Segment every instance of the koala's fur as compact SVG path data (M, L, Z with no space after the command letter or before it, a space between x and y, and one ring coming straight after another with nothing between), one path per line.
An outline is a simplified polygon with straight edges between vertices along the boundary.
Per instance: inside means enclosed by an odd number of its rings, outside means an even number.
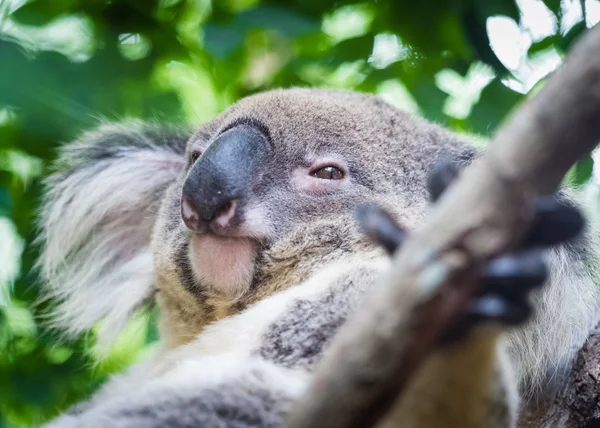
M86 331L101 320L100 340L109 343L134 311L155 298L161 309L161 331L165 352L111 382L79 413L59 417L55 426L151 426L279 426L290 405L304 390L312 368L341 324L385 269L386 257L360 234L353 219L353 210L362 203L376 203L392 211L409 230L417 227L426 217L428 207L427 176L434 162L445 155L468 164L477 152L457 135L400 111L374 96L329 90L293 89L268 92L245 98L193 133L170 131L164 133L146 124L105 125L63 149L55 174L49 178L47 198L41 212L43 252L41 266L50 296L58 299L55 322L74 335ZM428 426L433 407L447 405L469 410L471 426L512 426L515 419L517 383L522 397L533 399L546 391L552 380L558 380L598 319L598 293L590 267L596 263L596 242L589 229L580 240L550 252L551 283L535 296L536 319L510 334L497 348L494 333L474 337L461 350L440 350L413 383L414 394L396 406L394 421L404 421L402 426ZM258 234L253 265L231 277L237 291L224 293L201 279L190 258L190 233L183 225L180 212L181 188L191 165L190 152L193 145L205 147L224 129L241 122L255 124L268 134L275 151L257 182L245 222ZM348 168L352 182L341 191L316 196L297 190L291 183L290 170L320 156L342 157ZM471 407L464 407L449 398L455 389L471 391ZM482 373L475 388L470 375L476 361L482 361ZM445 379L449 381L432 389L429 379ZM418 293L407 300L406 311L418 302Z

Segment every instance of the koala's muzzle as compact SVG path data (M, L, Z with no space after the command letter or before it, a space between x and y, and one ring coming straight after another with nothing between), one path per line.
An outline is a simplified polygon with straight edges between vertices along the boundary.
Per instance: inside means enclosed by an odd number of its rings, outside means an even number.
M270 150L267 138L260 130L248 125L238 125L224 132L217 137L192 167L185 181L183 188L181 206L182 217L187 227L193 231L197 231L216 221L223 227L233 225L240 220L240 213L248 198L252 187Z

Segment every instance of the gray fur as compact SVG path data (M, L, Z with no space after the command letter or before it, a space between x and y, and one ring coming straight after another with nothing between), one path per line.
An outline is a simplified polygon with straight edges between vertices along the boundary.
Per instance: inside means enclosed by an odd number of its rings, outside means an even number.
M433 163L443 155L468 164L477 153L468 142L442 128L402 112L373 96L341 91L296 89L273 91L245 98L203 126L188 140L185 156L182 152L183 136L166 145L156 144L143 133L125 128L105 128L90 134L61 157L62 171L50 178L42 220L44 251L42 266L52 295L58 296L57 322L77 334L104 318L107 325L122 324L136 307L155 292L161 311L161 333L167 350L147 367L173 389L179 380L170 377L171 369L208 354L235 353L249 369L256 360L275 370L309 371L320 358L334 334L377 276L352 269L340 284L338 272L330 277L315 274L345 258L382 258L356 229L351 215L358 204L378 203L397 215L404 227L416 229L428 215L427 179ZM250 206L243 219L253 232L245 238L257 244L251 277L240 293L220 293L209 281L196 273L190 244L204 238L202 234L191 234L180 219L181 188L192 165L190 154L192 147L206 148L220 133L238 123L254 124L266 135L272 148L249 192ZM551 252L551 284L536 297L537 319L511 334L506 345L518 377L489 381L500 389L519 383L524 397L542 394L549 381L566 368L598 318L598 293L594 272L588 268L597 262L595 234L591 228L578 243ZM334 192L316 195L296 188L291 171L303 167L320 156L340 158L350 173L348 185ZM108 387L86 414L95 414L105 400L120 410L117 395L139 410L152 400L142 393L138 406L136 387L153 375L140 370ZM516 408L508 394L491 393L500 403L481 402L482 408L502 409L505 402ZM198 397L181 397L182 403L201 398L204 372L198 377L190 376L189 382L199 382ZM146 156L163 167L149 169ZM160 404L163 396L156 388L155 402ZM511 371L509 363L500 362L503 371Z
M326 348L338 330L363 297L363 293L378 279L377 273L365 267L346 272L333 284L323 291L318 299L298 299L289 306L282 317L270 325L262 337L261 344L258 354L264 359L289 368L297 368L312 369L321 358Z
M597 265L598 261L597 233L593 224L589 224L583 234L574 242L549 250L550 273L549 284L540 290L536 290L532 295L536 315L524 327L512 332L508 339L508 349L515 366L524 398L534 400L544 393L552 393L560 384L562 378L567 375L574 357L583 345L591 330L598 324L599 312Z
M160 133L151 125L134 122L119 125L108 124L84 135L78 142L64 147L56 164L56 172L46 180L47 190L40 217L42 253L39 263L48 293L46 297L56 298L59 303L52 315L52 323L72 336L90 330L98 321L105 320L99 335L99 342L106 344L114 340L133 312L143 304L151 299L154 292L154 268L150 246L151 230L165 189L175 178L183 166L182 157L188 136L181 133Z
M306 383L302 376L259 360L246 360L243 365L234 355L211 361L207 359L189 364L180 368L165 379L159 379L146 383L143 389L128 395L106 400L82 413L66 415L51 423L48 427L65 428L93 428L98 427L131 428L136 427L155 428L170 427L175 428L220 427L243 428L274 428L282 426L284 418L294 401L303 391Z

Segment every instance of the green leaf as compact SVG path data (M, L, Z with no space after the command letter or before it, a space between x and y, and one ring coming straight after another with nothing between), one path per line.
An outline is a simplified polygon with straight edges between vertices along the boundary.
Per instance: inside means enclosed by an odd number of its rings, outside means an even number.
M541 52L552 47L556 44L559 39L557 36L552 35L545 38L540 41L533 43L528 50L528 55L530 56L537 53Z
M53 346L51 347L46 347L45 352L46 358L50 364L62 364L68 360L73 354L73 350L67 347L63 346Z
M367 59L372 52L374 40L372 34L368 34L366 35L344 40L339 43L332 48L330 53L325 58L326 61L336 65L347 62L352 62L361 59Z
M520 18L520 11L517 3L513 0L487 0L485 1L472 1L465 8L462 14L462 21L465 33L479 59L493 67L497 74L503 75L509 72L496 56L491 48L486 25L489 17L500 15L509 17L518 22Z
M287 37L293 38L315 33L320 29L318 22L294 12L277 6L262 6L243 12L224 22L214 24L210 23L204 26L204 43L206 50L219 59L223 59L241 47L244 41L248 31L258 29L275 31Z
M64 14L69 13L72 9L77 0L37 0L26 3L10 15L11 17L23 24L35 26L42 26L47 24Z
M223 59L241 47L244 41L245 32L237 27L227 24L207 24L204 28L204 42L206 50L217 58L219 59Z
M5 188L1 186L0 187L0 216L10 216L12 211L12 204L10 192Z
M586 32L587 29L586 24L583 20L573 26L563 37L558 40L557 46L564 52L568 52L576 41Z
M523 95L512 90L507 87L498 79L494 79L491 83L482 90L479 101L473 108L471 114L467 119L468 125L474 132L489 136L498 126L515 106L523 99Z
M588 182L591 178L593 174L594 162L593 158L588 154L576 163L574 168L574 172L571 183L576 186L580 186Z
M16 336L32 337L36 331L36 326L33 318L33 314L25 307L9 306L2 309L7 323L7 327L10 333Z
M558 17L560 17L562 13L561 10L561 6L562 0L543 0L544 4Z
M447 94L440 90L435 83L433 76L423 76L410 84L407 88L416 101L420 109L428 120L440 123L445 123L447 118L442 109L443 103L447 97Z
M473 10L466 12L463 16L463 22L465 34L476 53L478 59L488 64L501 76L509 72L497 57L491 48L486 26L486 21Z
M262 6L247 11L238 15L236 24L247 29L267 29L276 31L288 37L297 37L317 32L320 28L319 22L303 16L298 12L281 7L273 6Z
M520 11L517 3L513 0L492 0L480 1L474 0L472 3L473 8L477 9L479 15L484 22L491 16L502 15L507 16L518 22L520 19Z

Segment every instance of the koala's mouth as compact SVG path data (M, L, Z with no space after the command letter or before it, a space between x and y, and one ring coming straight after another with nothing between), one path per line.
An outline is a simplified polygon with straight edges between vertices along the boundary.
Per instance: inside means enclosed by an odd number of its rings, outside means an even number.
M256 256L260 244L257 240L243 236L230 236L209 232L204 234L192 234L190 238L189 257L196 281L202 287L233 298L243 295L250 287L254 273Z
M196 281L201 288L232 298L240 297L249 289L254 275L256 258L259 249L268 246L270 233L264 222L264 214L259 207L249 207L238 200L232 200L213 213L212 218L205 219L196 215L192 208L188 207L184 199L182 203L182 216L185 224L190 231L189 259Z

